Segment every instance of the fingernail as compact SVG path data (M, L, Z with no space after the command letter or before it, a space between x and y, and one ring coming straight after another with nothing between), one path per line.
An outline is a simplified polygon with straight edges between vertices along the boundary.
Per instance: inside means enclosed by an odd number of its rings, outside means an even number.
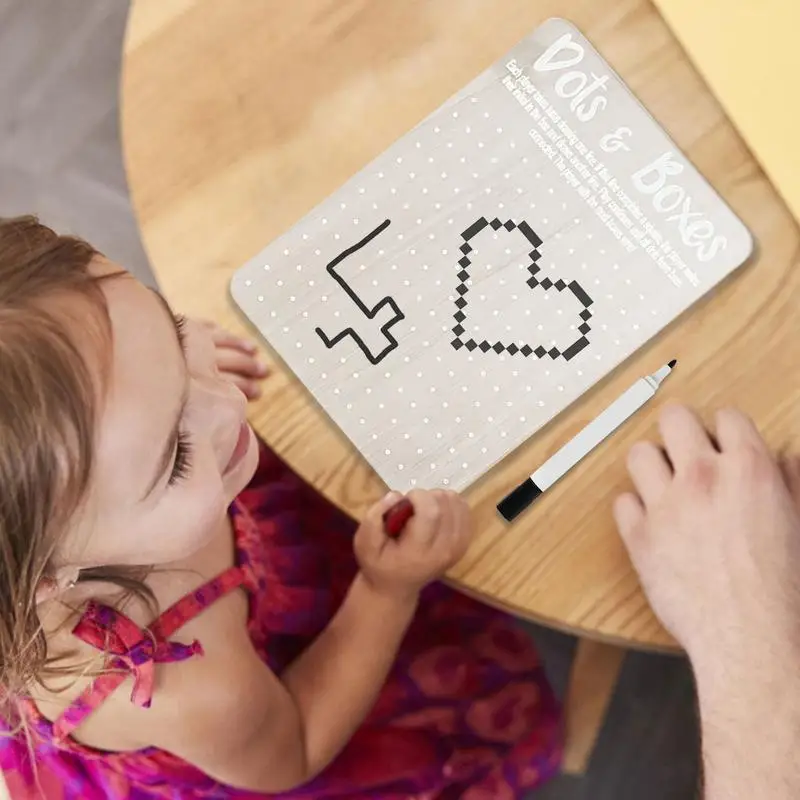
M240 339L240 342L243 348L252 353L256 352L258 348L257 344L249 340L244 339Z
M257 369L257 374L263 377L267 376L269 371L268 366L264 364L259 362Z

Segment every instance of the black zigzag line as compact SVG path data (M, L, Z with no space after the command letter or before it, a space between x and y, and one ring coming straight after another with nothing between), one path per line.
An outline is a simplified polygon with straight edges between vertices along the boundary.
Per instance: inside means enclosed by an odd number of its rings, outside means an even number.
M326 270L354 302L367 318L373 319L382 308L387 305L391 307L395 315L387 322L380 329L390 344L375 357L361 338L352 327L348 327L331 339L318 327L314 329L328 349L332 348L340 341L348 335L352 337L355 342L373 366L378 363L390 352L398 346L398 342L389 331L392 326L406 318L392 297L387 296L372 308L365 305L358 294L354 292L345 279L336 272L336 267L345 259L357 252L368 244L391 224L391 220L387 219L356 244L345 250L327 265Z

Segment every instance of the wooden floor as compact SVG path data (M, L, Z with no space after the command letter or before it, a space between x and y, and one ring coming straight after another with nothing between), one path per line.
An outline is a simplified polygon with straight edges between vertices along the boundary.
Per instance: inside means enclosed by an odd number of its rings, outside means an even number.
M127 8L124 0L0 0L0 215L34 212L58 229L79 233L147 282L152 280L130 207L120 155L117 98L121 46ZM534 795L537 800L688 800L696 796L698 781L698 742L691 673L684 661L667 657L633 654L629 657L604 731L586 778L562 778ZM571 637L532 627L554 685L563 694L574 647Z

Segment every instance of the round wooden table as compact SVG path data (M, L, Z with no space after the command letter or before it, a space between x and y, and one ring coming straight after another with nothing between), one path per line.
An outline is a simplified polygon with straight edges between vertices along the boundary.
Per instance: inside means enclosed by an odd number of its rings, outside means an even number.
M658 406L672 396L710 413L722 404L737 404L753 416L775 447L787 444L798 399L796 310L800 305L800 271L797 267L798 234L787 210L648 0L506 0L396 0L332 2L321 0L133 0L128 28L122 85L123 144L133 204L158 282L171 302L182 311L245 330L226 290L231 273L549 16L565 16L577 24L753 231L761 249L757 259L466 492L479 532L468 555L449 576L455 586L495 606L582 637L569 697L570 767L580 768L589 754L624 652L608 645L669 650L676 647L649 609L614 527L610 511L613 498L627 486L623 455L636 439L653 435ZM293 376L277 363L262 400L252 406L251 419L258 432L313 485L356 518L385 491L384 485ZM654 404L629 423L511 526L497 518L495 502L636 379L675 356L681 364Z

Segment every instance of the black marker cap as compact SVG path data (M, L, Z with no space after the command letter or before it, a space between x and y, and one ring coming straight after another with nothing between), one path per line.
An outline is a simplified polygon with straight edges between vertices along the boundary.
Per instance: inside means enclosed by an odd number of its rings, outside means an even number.
M506 521L511 521L515 518L523 511L537 498L542 494L542 490L537 486L531 478L528 478L509 494L497 505L497 509Z

